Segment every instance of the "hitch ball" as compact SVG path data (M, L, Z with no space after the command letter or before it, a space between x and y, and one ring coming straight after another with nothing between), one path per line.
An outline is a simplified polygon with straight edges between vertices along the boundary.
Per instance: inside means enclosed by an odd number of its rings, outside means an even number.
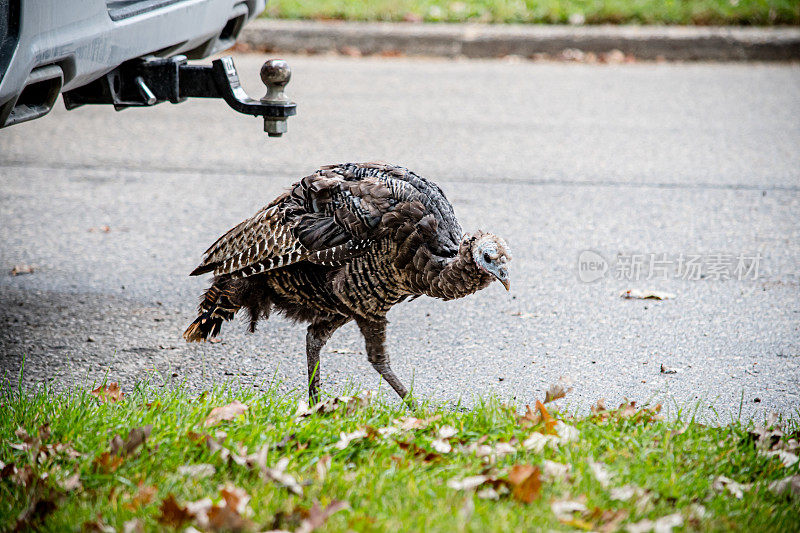
M267 104L272 104L276 103L285 104L290 102L284 91L285 87L291 79L291 69L286 61L278 59L273 59L265 62L260 71L261 80L267 86L267 92L263 98L261 98L261 102ZM268 133L269 137L279 137L287 131L286 117L272 117L264 116L264 131Z

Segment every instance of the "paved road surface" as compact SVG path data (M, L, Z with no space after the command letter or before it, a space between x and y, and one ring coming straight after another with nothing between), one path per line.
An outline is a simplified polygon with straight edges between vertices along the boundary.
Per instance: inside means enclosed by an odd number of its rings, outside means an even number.
M0 368L13 387L25 359L24 383L86 384L106 376L126 388L149 375L158 385L185 380L197 389L229 379L264 388L275 378L286 391L304 384L304 328L275 317L250 336L239 323L226 326L219 344L185 345L180 337L208 280L186 277L216 237L322 163L379 159L402 164L440 181L467 231L479 227L504 235L514 250L511 294L497 284L468 299L445 303L422 298L390 312L389 348L395 370L419 395L449 402L490 394L528 404L562 374L574 380L571 405L585 409L598 398L664 401L671 410L688 406L711 420L725 421L741 409L746 417L773 411L797 414L800 399L800 69L795 65L636 64L620 66L469 61L295 57L290 92L300 105L284 139L266 139L257 120L234 114L222 102L200 101L118 113L106 108L58 109L48 118L0 131ZM338 331L323 354L322 383L327 391L339 391L354 382L374 389L380 382L368 363L354 325ZM650 255L671 261L699 254L703 279L648 279ZM718 253L733 255L732 274L739 254L758 257L757 280L714 280ZM591 284L579 281L576 258L586 248L600 253L610 265L605 277ZM257 73L262 57L242 55L235 59L250 93L262 93ZM675 293L672 300L622 300L620 290L650 288ZM34 264L35 273L13 277L7 273L17 264ZM641 280L634 280L623 264L642 260ZM662 375L661 364L680 372Z

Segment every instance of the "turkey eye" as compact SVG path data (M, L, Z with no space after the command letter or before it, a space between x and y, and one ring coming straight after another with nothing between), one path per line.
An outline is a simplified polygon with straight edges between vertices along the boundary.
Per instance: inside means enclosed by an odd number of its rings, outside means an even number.
M491 258L488 252L484 252L483 257L483 258L486 263L490 263L491 262Z

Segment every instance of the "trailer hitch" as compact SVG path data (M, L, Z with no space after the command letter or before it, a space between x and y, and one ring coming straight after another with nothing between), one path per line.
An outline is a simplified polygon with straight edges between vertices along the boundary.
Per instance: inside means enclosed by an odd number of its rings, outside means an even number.
M287 131L286 119L296 114L296 104L290 101L283 92L291 77L291 71L286 61L275 59L266 61L260 70L261 78L267 89L265 96L258 100L249 97L242 87L232 58L228 56L214 60L211 65L189 65L186 56L179 55L168 58L147 57L128 62L91 83L63 93L65 107L70 110L86 104L112 104L117 111L130 107L152 106L164 102L179 103L191 97L208 98L222 98L231 108L240 113L264 117L264 130L271 137L279 137Z

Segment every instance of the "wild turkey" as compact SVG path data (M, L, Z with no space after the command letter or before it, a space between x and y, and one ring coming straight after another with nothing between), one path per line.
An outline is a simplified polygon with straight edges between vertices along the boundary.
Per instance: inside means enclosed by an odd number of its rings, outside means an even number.
M484 288L497 278L508 290L510 286L507 264L511 257L504 239L481 231L464 235L449 202L435 183L404 168L380 163L350 164L326 166L294 184L288 191L219 238L206 252L204 260L190 275L214 272L214 281L201 300L199 315L183 334L186 341L203 341L218 334L223 321L232 319L241 308L248 310L250 331L254 332L259 318L267 319L273 306L289 318L310 323L307 330L306 349L311 403L318 401L319 352L336 329L354 319L365 339L368 361L404 400L408 392L393 372L384 347L388 310L403 300L424 295L447 300L463 297Z

